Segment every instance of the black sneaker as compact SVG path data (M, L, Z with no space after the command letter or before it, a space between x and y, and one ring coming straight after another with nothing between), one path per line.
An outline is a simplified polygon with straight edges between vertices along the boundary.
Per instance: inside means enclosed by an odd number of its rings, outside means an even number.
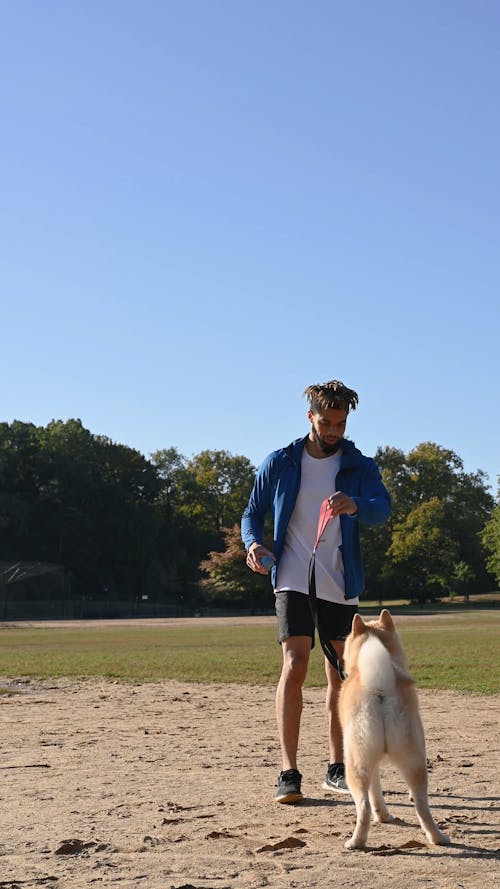
M344 763L334 763L329 765L322 785L323 789L343 794L350 794L345 777L345 768Z
M302 775L295 769L288 769L279 773L277 784L277 790L275 796L275 801L280 803L293 804L300 802L304 798L301 792L301 783Z

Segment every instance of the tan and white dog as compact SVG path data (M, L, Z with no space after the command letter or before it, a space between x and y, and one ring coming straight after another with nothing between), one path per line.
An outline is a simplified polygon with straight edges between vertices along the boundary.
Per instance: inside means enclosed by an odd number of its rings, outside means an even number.
M385 754L399 770L408 785L420 824L429 842L438 845L449 844L449 838L439 829L432 816L428 805L426 752L424 735L414 682L407 672L406 658L391 615L384 609L377 620L365 623L358 613L354 616L351 633L346 640L344 655L347 678L342 684L339 702L339 712L344 734L346 780L356 805L357 820L353 835L344 845L349 849L360 849L366 845L372 813L375 822L389 822L393 820L386 806L380 783L378 764Z

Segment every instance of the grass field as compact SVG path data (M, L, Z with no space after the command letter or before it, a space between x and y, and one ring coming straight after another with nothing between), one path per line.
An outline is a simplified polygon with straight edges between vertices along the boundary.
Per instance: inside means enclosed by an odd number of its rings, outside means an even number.
M215 621L213 626L201 626L194 620L192 625L172 626L103 625L74 627L0 628L0 675L8 678L101 677L134 682L167 679L216 683L275 684L280 671L281 657L274 625L225 625ZM412 673L420 687L445 689L491 695L499 691L500 663L500 612L492 610L420 617L416 616L397 617L396 621L404 642ZM307 685L316 686L325 684L321 650L317 645L312 654Z

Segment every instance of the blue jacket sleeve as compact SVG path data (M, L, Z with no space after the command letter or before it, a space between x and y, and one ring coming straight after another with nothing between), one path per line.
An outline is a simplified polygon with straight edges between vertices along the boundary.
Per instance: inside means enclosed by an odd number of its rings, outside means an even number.
M272 507L272 484L271 480L272 460L273 455L269 455L259 467L248 503L241 520L241 532L243 542L247 551L253 542L262 543L264 524L266 516Z
M353 518L357 518L362 522L369 525L376 525L384 523L389 517L391 513L391 503L390 496L382 481L380 473L375 461L370 458L366 458L366 465L360 483L360 495L352 497L357 506L358 512Z

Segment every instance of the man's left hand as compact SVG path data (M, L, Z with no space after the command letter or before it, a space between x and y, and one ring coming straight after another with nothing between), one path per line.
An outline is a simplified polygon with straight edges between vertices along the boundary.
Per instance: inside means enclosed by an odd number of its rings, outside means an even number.
M356 504L352 498L340 491L337 491L328 498L331 510L333 516L338 516L342 514L354 515L357 511L357 507Z

